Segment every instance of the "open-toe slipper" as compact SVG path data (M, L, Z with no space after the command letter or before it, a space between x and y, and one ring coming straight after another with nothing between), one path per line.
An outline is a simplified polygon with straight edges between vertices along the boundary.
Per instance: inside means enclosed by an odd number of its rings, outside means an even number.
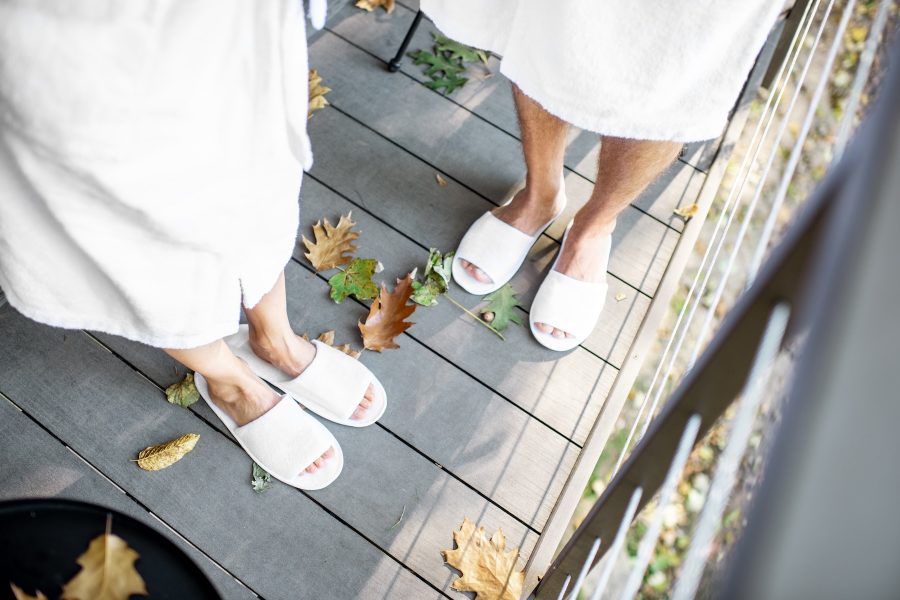
M529 235L500 220L489 211L484 214L472 224L464 235L455 254L452 266L452 274L454 279L463 289L472 294L485 295L494 292L511 280L525 260L531 248L540 236L564 210L565 202L563 202L563 209L533 235ZM464 260L473 264L491 279L490 283L481 282L470 274L460 263ZM561 185L559 193L565 199L565 187Z
M240 427L210 399L207 381L201 374L195 372L194 379L197 390L215 414L225 425L247 454L273 477L291 486L305 490L317 490L325 487L337 479L343 468L344 460L341 447L332 434L318 421L299 406L289 394L285 394L278 403L261 416ZM334 448L334 456L324 460L323 466L312 473L305 472L306 468L330 448Z
M552 350L561 351L571 350L581 344L592 332L604 307L607 291L607 282L588 282L575 279L555 270L556 260L538 290L530 308L529 315L530 328L536 340L544 346ZM574 336L559 338L538 329L535 323L541 323L566 332ZM560 248L560 254L566 239L565 235Z
M236 356L247 362L253 372L266 381L292 396L306 408L324 418L336 423L353 427L365 427L373 424L384 414L387 404L386 390L371 371L356 359L318 340L311 341L316 347L316 354L313 360L299 376L293 378L256 355L249 344L249 329L247 325L241 325L237 333L224 339ZM364 396L370 383L373 387L375 396L362 419L351 418Z

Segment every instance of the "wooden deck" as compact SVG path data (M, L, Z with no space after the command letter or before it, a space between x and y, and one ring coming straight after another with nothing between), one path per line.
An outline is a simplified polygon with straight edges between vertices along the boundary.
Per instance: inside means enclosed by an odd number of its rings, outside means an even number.
M582 346L564 356L542 349L524 327L511 327L504 343L446 302L414 313L415 326L399 339L401 349L362 356L385 384L391 400L379 425L361 430L330 426L344 449L346 464L341 478L327 489L309 494L278 484L262 495L250 490L250 461L201 401L187 410L167 404L162 389L184 376L184 370L161 351L109 335L56 329L31 322L6 305L0 312L0 498L57 496L82 499L117 508L167 533L197 561L226 598L415 598L462 597L448 588L456 573L444 565L439 551L452 545L451 532L466 516L491 530L500 528L527 559L618 376L638 335L652 336L657 320L645 318L682 236L683 223L671 210L696 201L715 162L719 142L697 144L621 216L614 238L607 307L596 331ZM504 200L525 175L508 81L500 75L471 82L448 99L423 86L420 69L407 60L401 73L388 74L384 67L411 22L415 7L398 5L393 15L368 14L348 5L330 18L328 29L311 36L310 63L322 73L332 106L316 113L309 123L316 163L302 184L302 231L324 215L333 220L351 209L362 233L360 255L377 257L386 265L381 277L388 282L423 263L430 247L451 251L474 218ZM358 343L356 324L367 312L361 303L332 304L324 277L311 272L299 249L286 269L290 316L296 329L314 334L335 328L338 342ZM596 135L575 134L566 157L566 181L572 214L590 194L598 147ZM194 452L169 469L148 474L129 462L141 448L190 431L201 435ZM527 307L558 246L566 218L561 218L541 239L513 283ZM425 21L410 49L430 47L431 24ZM454 286L452 296L470 307L479 301ZM436 172L447 178L446 187L436 185Z

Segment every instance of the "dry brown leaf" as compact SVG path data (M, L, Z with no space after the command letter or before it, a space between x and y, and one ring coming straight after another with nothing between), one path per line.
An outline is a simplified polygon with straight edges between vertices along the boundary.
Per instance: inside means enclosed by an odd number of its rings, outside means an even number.
M138 456L137 463L139 467L145 470L153 471L160 470L172 465L193 449L199 438L199 434L189 433L168 442L154 446L148 447L141 451Z
M358 326L362 334L364 348L380 352L385 349L399 348L394 339L414 324L406 320L415 310L417 305L408 303L413 291L412 285L413 279L413 273L409 273L405 278L397 280L397 284L393 292L389 292L383 282L379 296L373 302L365 322L359 322Z
M355 6L371 13L376 7L382 7L388 13L392 13L395 7L395 0L357 0Z
M334 341L334 337L335 333L333 329L320 334L316 339L345 353L353 358L359 358L362 352L354 350L348 343L335 346ZM309 341L309 337L305 334L301 335L305 340Z
M324 95L332 89L321 85L322 79L315 68L309 71L309 91L308 120L315 111L319 110L329 105L329 103Z
M358 248L353 242L359 237L360 233L351 229L357 224L351 220L352 212L340 217L337 226L332 226L327 218L317 222L313 227L314 243L302 235L302 241L308 251L305 255L317 272L327 270L350 263L353 255Z
M11 582L10 581L10 586L12 590L14 596L16 600L48 600L46 596L39 590L36 590L36 595L30 595L25 592L20 588Z
M128 546L124 539L107 532L93 539L85 552L76 560L83 569L63 587L61 600L128 600L131 595L148 595L145 583L133 565L140 555Z
M616 294L614 298L616 302L620 302L626 299L627 298L627 294L621 292Z
M693 203L683 207L674 209L673 212L676 215L686 220L693 218L699 211L699 204Z
M435 173L435 178L437 183L440 187L444 187L447 186L447 180L439 173Z
M488 540L483 527L476 528L472 522L465 518L460 528L452 533L457 549L441 551L444 559L448 564L463 574L450 585L452 589L463 592L476 592L475 600L518 600L522 594L524 579L524 571L517 568L519 549L506 550L506 540L500 528Z

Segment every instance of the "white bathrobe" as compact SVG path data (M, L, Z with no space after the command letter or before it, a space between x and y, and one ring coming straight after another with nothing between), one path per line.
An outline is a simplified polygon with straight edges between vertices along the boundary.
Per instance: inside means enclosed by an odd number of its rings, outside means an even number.
M307 62L304 18L299 0L21 0L0 2L0 285L12 306L30 318L51 325L108 332L161 347L195 347L237 331L241 302L252 307L273 285L293 251L298 221L298 197L303 169L312 165L306 130Z
M754 60L783 5L783 0L560 0L552 2L533 0L421 0L421 7L443 33L460 42L502 55L500 71L552 114L580 128L617 137L688 142L718 137L721 133Z

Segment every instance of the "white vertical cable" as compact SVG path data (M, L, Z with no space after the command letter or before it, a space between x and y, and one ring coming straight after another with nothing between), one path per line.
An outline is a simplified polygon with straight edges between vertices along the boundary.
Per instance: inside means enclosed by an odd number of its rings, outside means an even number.
M582 568L568 597L571 600L577 600L579 592L598 552L601 542L601 538L597 536L583 564Z
M563 600L569 584L571 581L571 575L567 575L565 579L556 600Z
M761 236L749 268L748 283L753 280L760 266L774 230L776 219L787 193L788 188L800 159L805 141L811 127L818 106L829 82L832 66L839 50L843 45L843 38L855 5L856 0L848 0L835 34L835 38L829 50L821 76L810 103L809 108L781 179Z
M807 4L801 17L801 23L792 39L787 56L774 80L773 89L769 94L748 146L748 151L743 158L735 181L726 200L711 237L709 246L704 254L672 331L660 359L639 411L633 422L625 443L613 471L613 475L619 470L649 401L653 396L653 403L639 438L643 437L661 396L664 383L671 372L674 362L683 344L686 332L694 316L701 297L699 290L705 289L727 233L738 208L737 201L732 207L732 201L740 198L752 167L755 163L775 117L791 74L799 57L802 47L801 41L806 38L821 0L816 0L811 4ZM676 335L690 306L690 312L680 333L660 387L656 394L652 394L657 384ZM717 245L713 243L727 214L728 220ZM766 123L762 135L758 138L764 122ZM698 289L701 276L705 274L703 282ZM749 152L759 138L753 153ZM711 255L713 260L706 263Z
M612 545L607 552L607 560L597 582L596 588L591 596L591 600L599 600L605 589L609 581L611 574L625 541L627 532L636 514L638 505L642 495L643 491L641 487L637 487L632 494L631 498L623 515L618 529Z
M790 315L790 306L785 302L781 302L774 307L770 315L740 399L725 447L718 461L708 495L694 531L693 537L683 563L682 571L674 589L672 600L691 600L695 596L707 559L709 548L719 524L749 440L757 413L767 386L766 371L778 353Z
M697 437L701 422L699 414L693 414L687 422L669 468L666 478L660 490L658 504L652 520L641 540L628 578L620 596L620 600L630 600L635 597L639 590L662 527L665 511L671 501L673 494Z
M710 304L710 310L706 313L699 333L695 339L694 348L688 363L688 370L692 367L704 345L707 334L711 326L716 307L721 299L737 257L760 199L779 147L790 122L790 116L800 97L805 80L815 56L814 50L818 45L835 0L831 0L826 8L823 18L812 48L805 63L784 118L773 142L773 146L758 183L753 197L748 205L742 222ZM809 128L807 122L810 123L815 111L818 95L811 104L804 124L805 128L799 135L795 149L799 161L799 152ZM855 0L850 0L840 22L845 25L844 21L852 11ZM769 217L774 227L774 217L780 205L770 207ZM836 50L834 43L829 50L829 59ZM821 80L816 92L821 88L822 81L828 81L826 77ZM751 265L750 278L756 273ZM827 74L831 63L824 69ZM836 42L842 38L838 35ZM786 192L788 180L784 187Z

